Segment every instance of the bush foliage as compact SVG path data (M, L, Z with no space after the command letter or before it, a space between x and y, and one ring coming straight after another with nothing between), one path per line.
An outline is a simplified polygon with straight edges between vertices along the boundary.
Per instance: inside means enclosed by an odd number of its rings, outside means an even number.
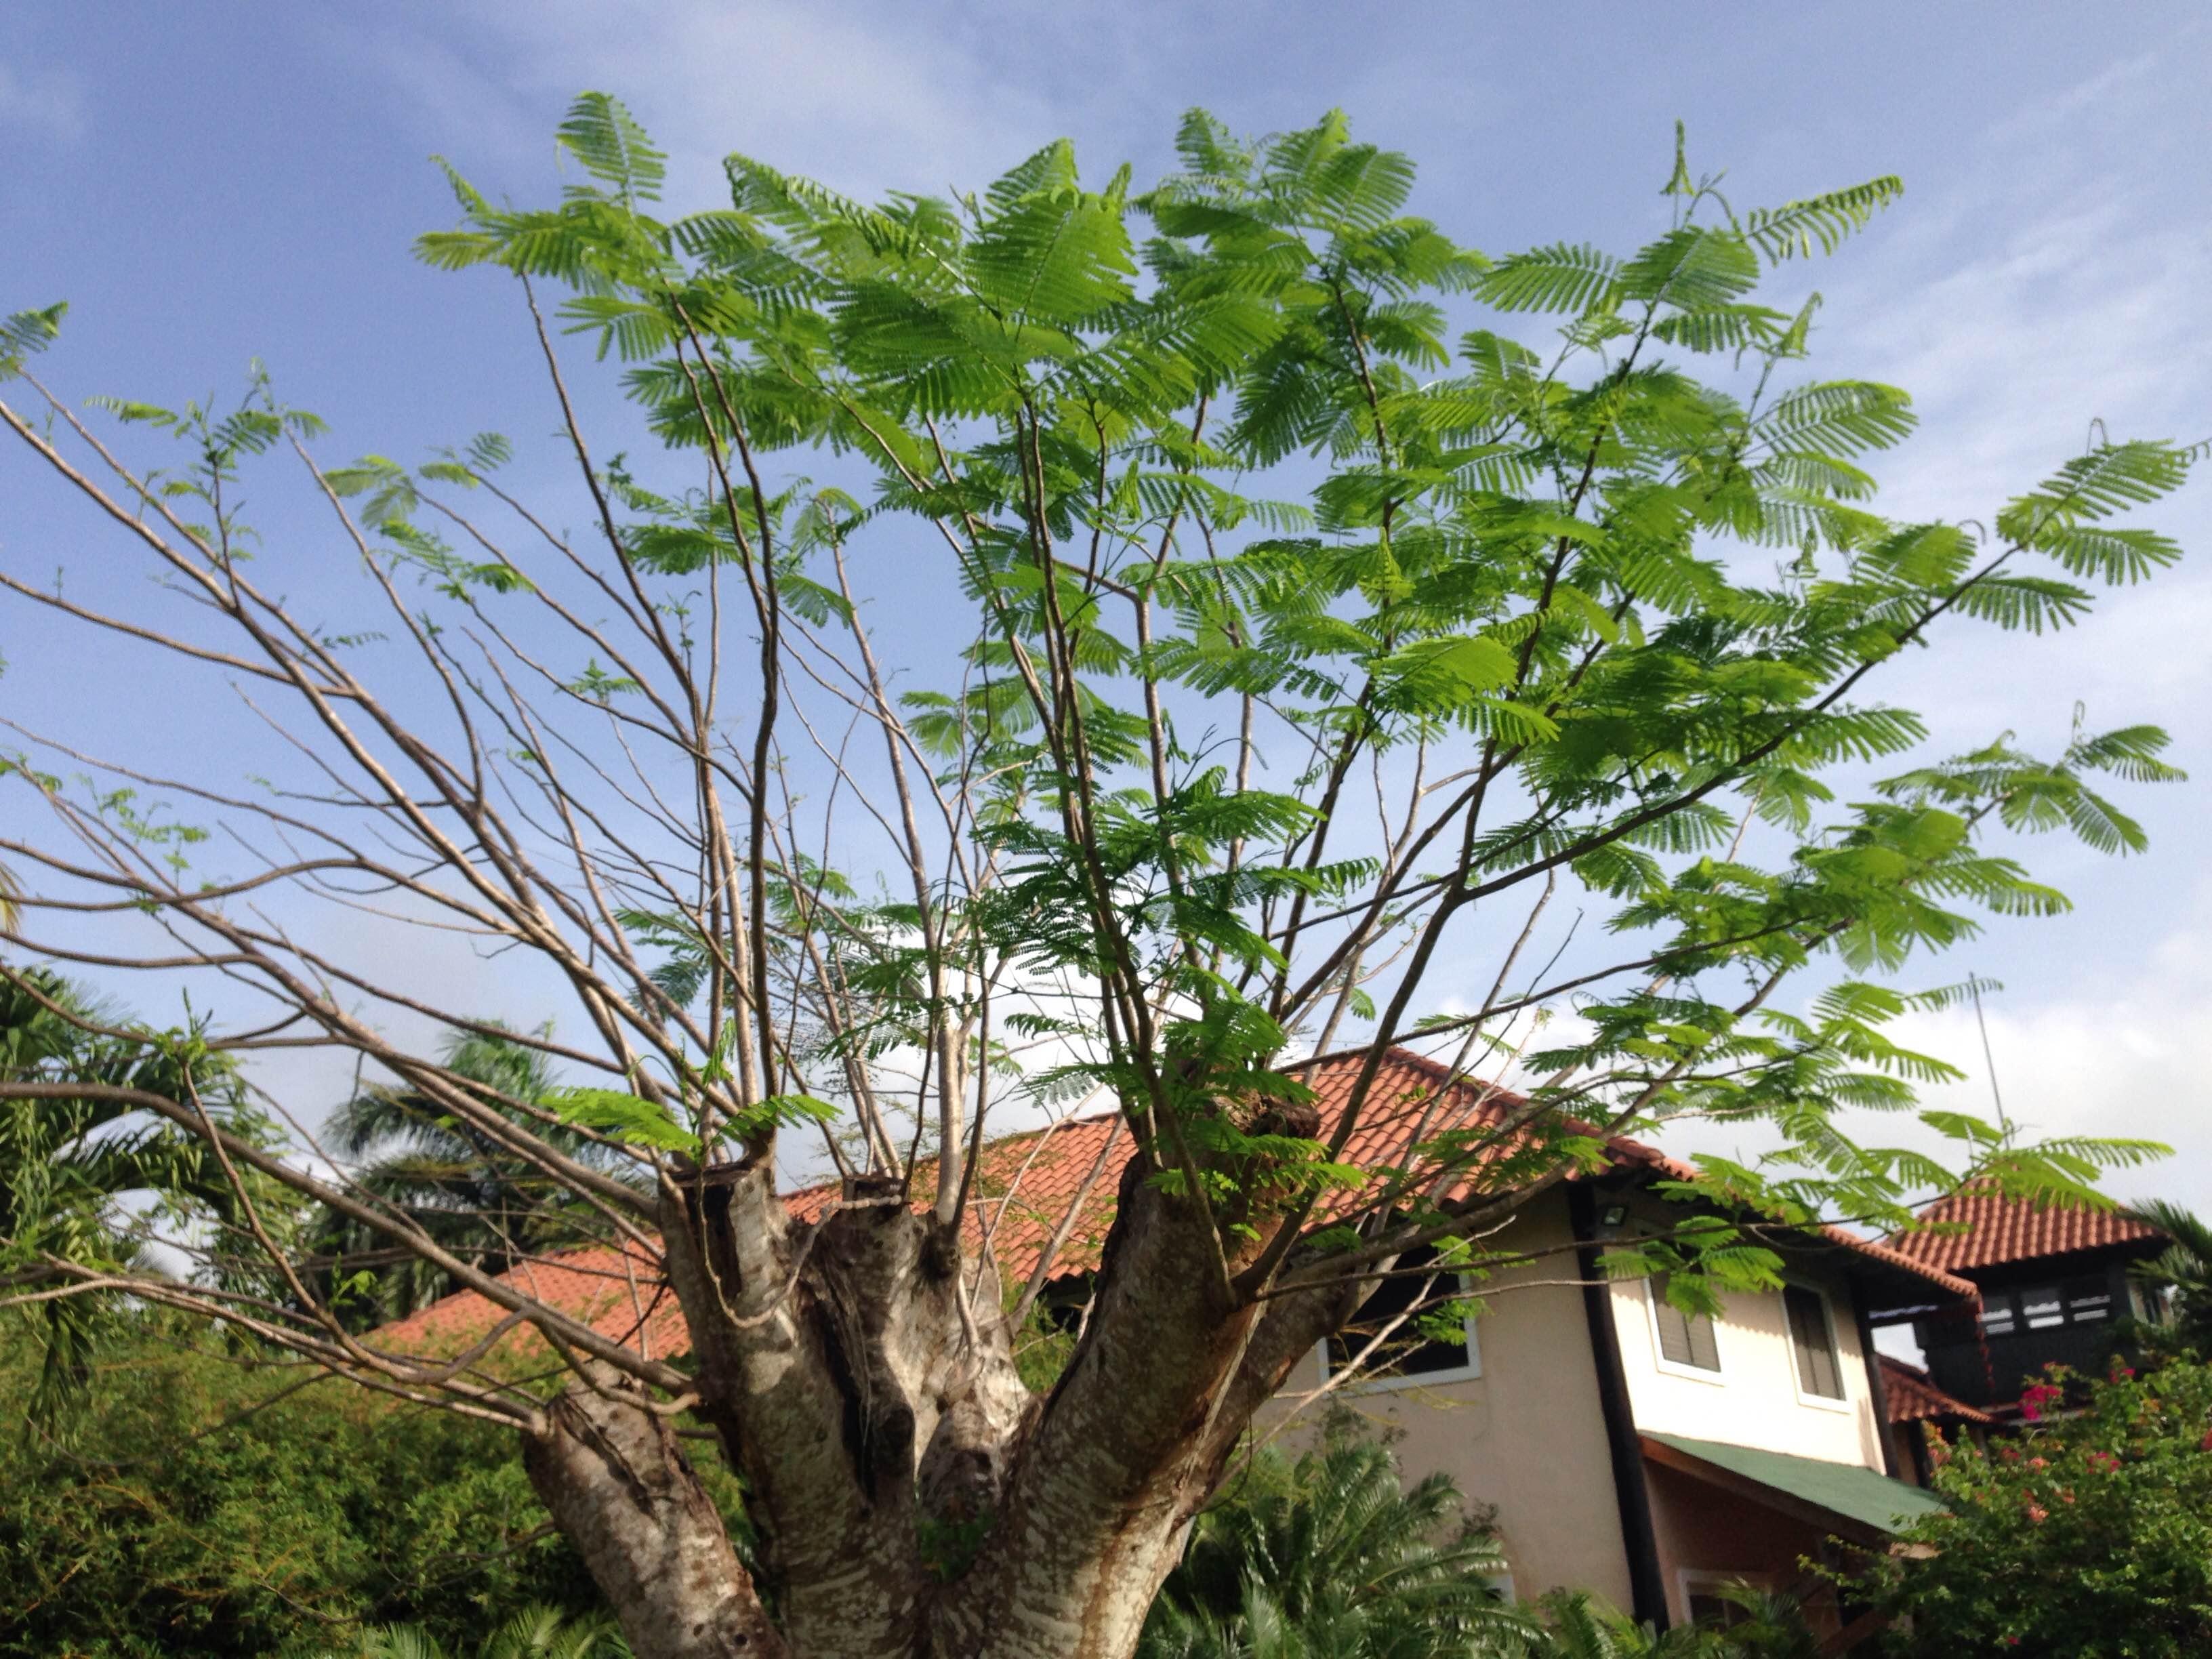
M454 1649L474 1649L525 1602L580 1611L599 1606L598 1594L529 1488L511 1431L404 1405L331 1382L298 1364L241 1364L185 1346L181 1333L151 1328L102 1354L73 1433L15 1430L0 1437L0 1657L26 1659L295 1654L353 1644L365 1625L413 1621ZM0 1398L23 1399L42 1360L38 1348L13 1330L0 1338Z
M2027 1396L2033 1419L2018 1437L1954 1449L1935 1478L1951 1510L1917 1524L1905 1542L1923 1547L1875 1563L1863 1585L1900 1617L1888 1638L1890 1652L1916 1659L1970 1654L2006 1655L2026 1659L2156 1659L2212 1652L2212 1368L2178 1363L2142 1376L2117 1365L2108 1381L2083 1382L2058 1373Z

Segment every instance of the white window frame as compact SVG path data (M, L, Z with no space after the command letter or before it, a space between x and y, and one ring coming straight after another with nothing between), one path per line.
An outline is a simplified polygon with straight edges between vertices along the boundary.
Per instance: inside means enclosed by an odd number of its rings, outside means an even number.
M1661 1297L1655 1276L1643 1279L1647 1327L1654 1365L1660 1373L1716 1386L1726 1386L1728 1365L1721 1334L1723 1325L1718 1316L1711 1320L1717 1367L1711 1370L1668 1359L1657 1322Z
M1857 1405L1851 1394L1850 1373L1835 1313L1833 1299L1826 1286L1794 1278L1784 1280L1789 1286L1813 1294L1818 1299L1826 1327L1830 1348L1834 1357L1838 1383L1844 1392L1841 1398L1823 1395L1808 1390L1798 1365L1795 1334L1790 1321L1786 1298L1779 1291L1775 1295L1781 1314L1782 1330L1796 1395L1800 1404L1821 1409L1848 1413L1855 1412Z
M1339 1391L1349 1395L1395 1391L1480 1379L1482 1369L1475 1316L1469 1313L1462 1317L1468 1364L1437 1370L1397 1376L1364 1376L1340 1385ZM1339 1340L1339 1333L1333 1333L1318 1342L1316 1351L1322 1383L1327 1386L1332 1376L1330 1344ZM1471 1292L1468 1274L1456 1274L1462 1294Z

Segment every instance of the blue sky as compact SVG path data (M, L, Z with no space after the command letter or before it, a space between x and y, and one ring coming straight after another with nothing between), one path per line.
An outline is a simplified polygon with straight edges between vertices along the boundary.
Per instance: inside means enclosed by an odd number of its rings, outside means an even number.
M1920 400L1922 432L1882 469L1896 514L1978 518L2082 442L2094 416L2118 435L2212 436L2211 21L2183 5L1494 6L599 3L170 7L15 0L0 57L0 309L72 301L62 386L170 400L234 386L249 356L266 358L283 392L332 421L340 449L396 452L532 420L539 394L520 321L499 283L438 276L411 261L410 238L453 217L429 153L447 154L491 194L542 200L558 186L550 134L568 98L587 86L622 95L674 155L672 198L705 205L723 152L738 149L857 193L972 186L1061 133L1101 176L1126 157L1143 177L1164 165L1176 116L1195 102L1256 133L1344 106L1363 135L1413 152L1423 167L1417 205L1462 240L1493 252L1560 237L1631 246L1656 226L1674 118L1739 202L1774 201L1888 171L1905 176L1905 201L1815 280L1826 295L1820 367L1899 382ZM2191 550L2182 571L2106 602L2091 624L2021 659L1979 645L1948 656L1944 681L1911 666L1891 695L1935 713L1945 739L2062 738L2078 697L2095 723L2165 722L2197 781L2142 798L2154 851L2123 863L2038 853L2080 908L2062 921L1998 929L1957 960L2008 985L1990 1009L1997 1067L2014 1115L2040 1127L2157 1134L2184 1146L2184 1160L2132 1185L2212 1203L2212 845L2204 793L2212 774L2212 479L2158 515ZM0 711L29 720L68 708L122 745L189 742L190 714L137 670L92 672L63 641L0 609ZM0 459L0 561L98 584L96 558L10 458ZM1972 1024L1943 1018L1917 1034L1978 1072L1972 1100L1986 1098Z

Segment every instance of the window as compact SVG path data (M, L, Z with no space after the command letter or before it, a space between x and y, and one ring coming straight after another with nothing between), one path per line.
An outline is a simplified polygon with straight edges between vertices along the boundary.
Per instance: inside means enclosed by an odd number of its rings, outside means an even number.
M2105 1322L2112 1316L2113 1297L2109 1281L2101 1278L2072 1280L2063 1287L2068 1321L2075 1325Z
M1744 1592L1765 1588L1770 1583L1765 1575L1724 1573L1684 1569L1679 1574L1681 1600L1690 1620L1709 1627L1726 1629L1752 1622L1755 1614L1737 1598Z
M1647 1281L1660 1359L1665 1365L1717 1374L1721 1369L1715 1325L1710 1314L1684 1312L1666 1299L1667 1279L1663 1275Z
M1401 1256L1392 1276L1382 1280L1361 1306L1352 1322L1322 1344L1324 1365L1332 1370L1350 1364L1366 1354L1361 1369L1379 1382L1436 1380L1480 1374L1468 1322L1461 1319L1459 1340L1437 1340L1419 1328L1417 1309L1440 1312L1436 1304L1462 1289L1458 1276L1446 1269L1426 1274L1418 1270L1435 1260L1432 1250ZM1370 1353L1368 1345L1381 1339Z
M1826 1297L1817 1291L1796 1285L1784 1285L1783 1294L1799 1388L1802 1394L1838 1401L1845 1397L1840 1361Z
M1986 1337L2007 1337L2014 1334L2017 1328L2009 1291L1984 1291L1980 1318L1981 1334Z
M1993 1289L1984 1291L1980 1326L1982 1335L1990 1338L2012 1337L2021 1333L2106 1322L2114 1316L2114 1292L2108 1278L2085 1278L2068 1281L2062 1285L2044 1285L2014 1289Z
M1753 1612L1739 1601L1723 1595L1718 1586L1711 1589L1693 1588L1689 1590L1686 1600L1690 1620L1698 1626L1708 1629L1728 1629L1750 1622Z
M2065 1323L2064 1304L2057 1286L2037 1286L2019 1291L2019 1302L2025 1325L2030 1330L2051 1328Z

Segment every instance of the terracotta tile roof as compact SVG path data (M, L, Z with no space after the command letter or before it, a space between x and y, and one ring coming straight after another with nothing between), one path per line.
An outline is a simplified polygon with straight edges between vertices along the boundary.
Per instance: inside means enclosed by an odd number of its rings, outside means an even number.
M1965 1224L1966 1231L1917 1230L1895 1237L1890 1243L1896 1253L1927 1267L1955 1272L2118 1245L2154 1243L2165 1237L2155 1228L2119 1211L2039 1206L2030 1200L2008 1198L1990 1187L1968 1188L1922 1210L1923 1222Z
M659 1256L630 1244L586 1248L520 1264L501 1277L527 1295L584 1322L610 1339L638 1349L648 1358L672 1359L689 1352L690 1334ZM373 1341L378 1348L416 1353L455 1354L495 1327L499 1313L494 1304L471 1290L443 1297L429 1307L379 1329ZM543 1345L543 1339L526 1327L504 1340L516 1351Z
M1959 1401L1933 1386L1925 1370L1885 1354L1880 1357L1888 1422L1899 1424L1925 1421L1958 1420L1986 1425L1995 1420L1989 1413Z
M1133 1141L1117 1113L1107 1111L1001 1138L984 1147L964 1227L971 1249L988 1233L993 1251L1009 1279L1025 1279L1066 1217L1074 1217L1053 1263L1055 1275L1093 1269L1098 1263ZM1395 1048L1385 1057L1343 1161L1368 1170L1398 1165L1410 1147L1445 1132L1499 1123L1525 1100L1502 1087L1455 1075L1442 1063ZM658 1356L671 1358L688 1351L688 1337L657 1262L639 1255L634 1246L628 1258L612 1248L577 1252L516 1271L532 1273L538 1293L555 1305L588 1316L603 1334L628 1341L641 1322ZM465 1291L384 1330L381 1337L395 1347L412 1342L447 1352L490 1328L493 1310L483 1297ZM1314 1091L1324 1138L1346 1109L1365 1053L1352 1050L1291 1066ZM1836 1228L1823 1228L1826 1240L1962 1298L1977 1293L1970 1283ZM1642 1143L1621 1138L1608 1143L1616 1164L1680 1179L1693 1178L1695 1170ZM835 1200L840 1188L833 1182L787 1195L795 1218L815 1221ZM917 1171L917 1188L929 1188L927 1167Z

